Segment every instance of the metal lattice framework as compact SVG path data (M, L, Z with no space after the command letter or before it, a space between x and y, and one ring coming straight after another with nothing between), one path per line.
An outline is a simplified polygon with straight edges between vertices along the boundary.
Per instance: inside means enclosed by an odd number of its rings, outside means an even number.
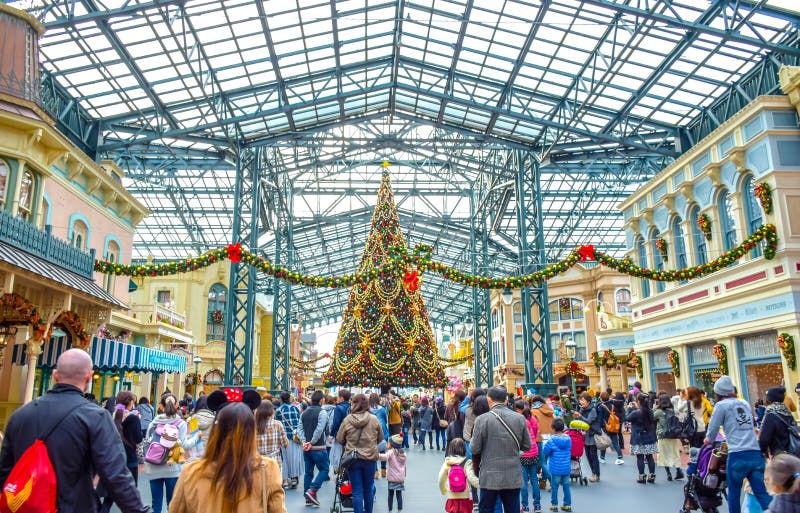
M615 255L623 250L622 220L616 204L759 94L778 93L777 67L800 64L800 12L791 0L448 0L256 0L20 0L11 4L36 14L48 28L40 43L44 68L42 101L71 139L93 157L115 159L127 173L125 184L153 213L138 228L133 258L175 259L228 243L240 199L234 194L241 150L265 154L261 206L257 209L259 250L309 273L330 274L354 268L365 241L383 159L391 161L399 213L410 244L434 244L437 260L489 274L515 273L560 257L577 244L591 243ZM427 277L424 290L433 322L441 326L455 325L471 314L476 319L476 352L489 350L485 293L472 293L436 277ZM275 286L281 312L275 324L287 327L294 310L310 325L337 320L347 292ZM520 184L519 151L529 156L530 181ZM542 220L519 225L522 212L536 212ZM534 246L542 253L536 259L519 251ZM278 328L275 350L285 347ZM477 375L491 379L491 364Z

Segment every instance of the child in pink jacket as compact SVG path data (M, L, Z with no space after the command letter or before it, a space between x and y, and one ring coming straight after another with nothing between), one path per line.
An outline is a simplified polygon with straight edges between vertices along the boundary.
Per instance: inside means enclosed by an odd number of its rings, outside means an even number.
M402 450L403 439L403 435L400 433L389 438L389 447L385 453L379 455L380 461L387 461L388 503L388 512L392 513L393 509L393 499L396 493L397 501L397 513L402 513L402 493L404 490L404 483L406 476L406 453Z
M531 449L520 456L520 460L522 468L523 481L520 491L520 504L523 512L529 512L529 496L528 492L529 486L533 497L533 509L534 513L541 513L540 494L540 490L537 476L540 465L540 457L536 440L538 436L539 426L536 417L531 412L526 401L520 399L515 402L515 410L525 417L527 429L532 443Z

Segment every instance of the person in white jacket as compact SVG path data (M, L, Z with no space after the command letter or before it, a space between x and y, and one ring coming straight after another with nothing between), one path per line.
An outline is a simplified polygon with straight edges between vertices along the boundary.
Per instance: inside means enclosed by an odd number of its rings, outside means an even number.
M479 488L479 480L473 469L472 461L466 457L466 445L463 439L459 438L455 438L450 443L448 450L448 454L439 472L439 485L441 493L447 497L445 508L446 513L472 513L473 509L473 502L470 487ZM449 480L450 469L454 465L458 465L463 467L466 476L467 484L462 491L454 491L450 489Z

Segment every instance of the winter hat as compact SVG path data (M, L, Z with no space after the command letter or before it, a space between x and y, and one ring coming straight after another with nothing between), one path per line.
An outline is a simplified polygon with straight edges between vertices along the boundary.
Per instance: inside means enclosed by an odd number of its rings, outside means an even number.
M784 386L780 386L769 389L766 393L766 399L771 403L781 403L784 401L786 390Z
M401 447L403 443L403 434L402 436L401 432L390 437L390 441L393 447Z
M730 377L726 375L722 375L715 383L713 389L716 394L720 396L731 396L735 394L735 388L732 381Z

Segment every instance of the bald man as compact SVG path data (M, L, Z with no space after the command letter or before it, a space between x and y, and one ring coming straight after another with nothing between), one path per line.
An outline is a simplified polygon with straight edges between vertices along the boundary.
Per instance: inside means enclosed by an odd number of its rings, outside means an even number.
M146 513L151 509L144 506L131 474L126 465L125 453L120 436L108 412L83 397L83 392L92 380L93 368L90 356L84 351L70 348L59 357L53 377L57 385L45 395L18 409L10 418L0 454L0 483L4 483L18 459L38 439L44 440L57 477L57 508L60 513L95 513L99 510L92 477L97 474L105 488L123 513Z

